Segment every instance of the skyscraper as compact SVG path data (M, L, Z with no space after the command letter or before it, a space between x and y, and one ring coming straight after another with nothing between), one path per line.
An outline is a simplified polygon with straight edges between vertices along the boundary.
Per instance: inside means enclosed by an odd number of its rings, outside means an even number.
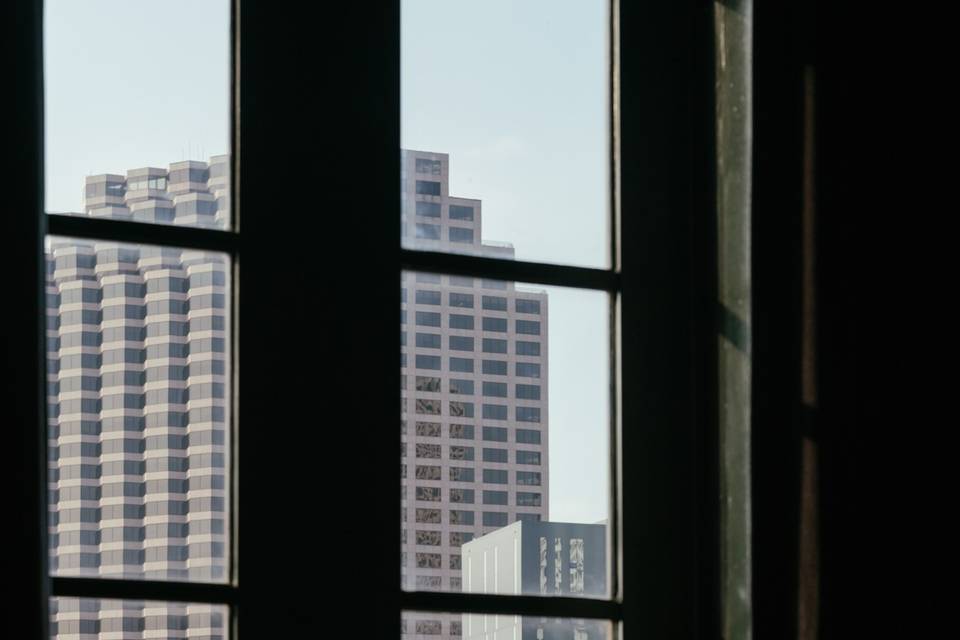
M51 570L57 574L211 581L225 580L228 537L226 480L229 394L228 260L225 256L197 251L55 238L49 241L47 253L47 303ZM134 169L125 176L107 174L87 178L85 190L85 215L216 228L226 225L229 158L220 155L207 162L179 162L165 168ZM221 637L224 627L223 611L215 607L148 603L65 600L54 603L53 634L74 637L98 637L99 632L124 631L126 638L163 630L164 637Z
M547 517L548 386L547 294L508 282L423 273L405 273L401 285L401 419L402 581L407 589L461 591L461 544L518 520L541 520ZM450 164L447 154L416 151L402 152L402 234L405 247L513 258L512 246L483 242L481 201L452 196L449 191ZM410 635L460 636L460 617L410 614L403 630Z

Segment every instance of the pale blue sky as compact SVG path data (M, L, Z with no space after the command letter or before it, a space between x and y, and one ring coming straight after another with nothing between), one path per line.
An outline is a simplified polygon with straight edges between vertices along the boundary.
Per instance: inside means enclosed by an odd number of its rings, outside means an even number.
M165 0L156 3L143 0L45 0L46 207L48 211L81 211L84 176L101 173L125 173L127 169L146 166L164 167L176 161L226 153L228 149L229 59L228 0Z
M450 154L450 194L483 200L483 239L512 242L520 259L607 266L607 112L606 3L598 0L404 0L402 27L402 146ZM228 0L166 0L159 4L142 0L46 0L45 27L47 210L80 211L84 176L207 157L228 152ZM591 522L607 517L608 345L608 304L606 294L549 287L550 519Z

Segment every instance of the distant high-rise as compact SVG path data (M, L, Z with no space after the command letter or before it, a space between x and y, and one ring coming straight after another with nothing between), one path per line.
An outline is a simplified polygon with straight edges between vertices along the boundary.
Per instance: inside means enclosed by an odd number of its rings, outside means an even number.
M541 521L548 514L548 402L547 293L519 287L514 283L426 273L405 273L402 281L401 330L402 529L402 581L407 589L461 591L462 582L461 544L518 520ZM484 243L481 232L481 201L453 196L449 193L449 155L417 151L403 151L401 181L403 245L420 249L514 258L510 245ZM460 636L460 616L410 614L403 623L405 634Z
M49 413L51 570L58 574L211 581L225 580L228 535L226 482L229 376L228 257L199 251L51 238L47 251L47 321ZM226 226L229 166L227 155L204 162L179 162L167 169L147 168L86 178L85 215L215 228ZM162 629L166 637L220 637L225 627L221 609L204 606L107 602L60 599L53 604L52 634L64 637L98 637L99 632L122 631L124 637L154 637Z

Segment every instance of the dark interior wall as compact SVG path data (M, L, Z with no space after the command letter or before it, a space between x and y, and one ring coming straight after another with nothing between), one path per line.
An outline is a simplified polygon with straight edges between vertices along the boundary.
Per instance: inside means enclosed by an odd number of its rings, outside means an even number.
M754 632L757 638L796 638L798 513L800 478L800 446L803 428L800 401L800 296L803 123L803 82L804 54L802 38L804 3L774 6L769 3L756 3L754 17L754 84L752 240L753 332L753 415L752 419L753 515L752 537L754 570L753 583Z
M866 474L861 465L868 436L864 430L863 337L873 321L863 299L869 230L867 200L877 206L874 181L869 178L877 159L869 139L879 119L875 107L883 101L878 85L871 88L865 79L871 67L868 15L842 4L809 2L782 4L757 3L755 14L754 81L755 100L753 237L754 335L753 533L755 634L757 638L842 638L863 636L870 621L879 619L862 607L871 588L866 556L874 524L865 505L880 495L879 476ZM800 501L805 485L808 489L805 511ZM804 268L811 268L812 279L804 280Z

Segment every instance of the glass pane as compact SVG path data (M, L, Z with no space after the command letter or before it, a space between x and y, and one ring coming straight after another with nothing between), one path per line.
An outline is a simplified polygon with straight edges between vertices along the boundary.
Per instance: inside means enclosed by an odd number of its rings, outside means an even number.
M604 597L608 594L609 413L609 299L606 293L421 273L405 273L402 280L401 339L401 417L402 584L405 589ZM498 581L472 583L471 559L496 556Z
M192 638L208 640L226 640L229 636L229 614L226 606L205 604L146 601L82 599L76 598L52 598L50 602L51 622L50 630L51 638L76 638L93 639L124 638Z
M424 639L437 640L444 638L470 640L614 640L613 625L605 620L565 618L549 618L509 615L494 615L435 613L409 611L403 613L401 620L401 637L405 640Z
M229 448L230 367L229 258L223 254L135 245L47 238L46 265L51 570L53 574L224 582L227 578L229 519Z
M79 3L72 0L47 0L44 5L46 207L48 212L213 228L229 228L230 0L167 0L160 11L152 3L106 0Z
M514 257L518 259L601 267L609 265L609 5L603 0L559 4L550 0L467 2L439 0L402 0L401 5L401 137L402 155L401 198L404 223L403 246L428 250Z

